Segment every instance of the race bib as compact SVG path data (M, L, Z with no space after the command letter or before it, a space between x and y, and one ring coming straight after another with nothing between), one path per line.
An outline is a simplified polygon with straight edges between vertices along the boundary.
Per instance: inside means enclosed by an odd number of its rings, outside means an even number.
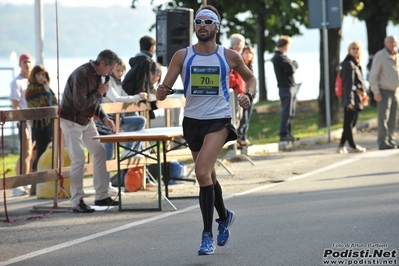
M219 94L220 70L220 66L192 66L190 74L191 74L191 95L211 96Z

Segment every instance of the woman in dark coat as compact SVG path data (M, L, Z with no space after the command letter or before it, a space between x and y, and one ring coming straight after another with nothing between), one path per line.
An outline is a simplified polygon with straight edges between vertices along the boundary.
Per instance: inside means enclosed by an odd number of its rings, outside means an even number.
M343 132L338 149L338 153L347 153L348 151L345 146L347 140L350 147L349 152L360 153L366 151L366 148L362 147L359 145L355 144L353 137L352 131L356 124L358 119L359 113L363 108L367 101L366 85L360 63L360 59L362 51L362 47L360 41L353 41L348 48L348 54L341 64L341 68L340 72L343 84L343 92L341 96L341 105L344 109L344 115Z

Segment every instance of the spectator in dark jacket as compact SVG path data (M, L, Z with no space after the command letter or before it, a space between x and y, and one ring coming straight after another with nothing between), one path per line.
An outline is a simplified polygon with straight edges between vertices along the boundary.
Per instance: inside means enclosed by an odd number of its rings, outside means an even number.
M146 35L141 38L139 42L140 44L140 52L136 54L136 56L129 59L129 64L131 68L127 73L122 83L122 87L125 92L129 95L135 95L139 94L143 92L149 93L150 87L150 67L153 62L152 58L156 50L156 40L151 37Z
M345 146L347 140L350 147L350 152L365 152L366 148L356 145L354 141L352 131L356 124L358 119L359 113L363 108L363 106L369 100L363 97L367 97L366 85L360 63L360 59L362 51L361 43L358 41L353 41L348 48L348 54L342 63L340 73L342 78L343 90L341 97L341 105L344 109L344 115L343 132L337 152L342 154L348 152ZM363 99L366 99L365 103L362 102Z
M291 38L288 36L281 36L277 42L277 49L272 59L273 64L279 90L279 95L281 103L282 113L281 115L279 133L280 137L280 141L293 141L297 139L291 135L291 124L295 114L296 107L296 103L297 85L294 79L294 74L298 67L297 62L288 58L286 54L290 47L291 43Z

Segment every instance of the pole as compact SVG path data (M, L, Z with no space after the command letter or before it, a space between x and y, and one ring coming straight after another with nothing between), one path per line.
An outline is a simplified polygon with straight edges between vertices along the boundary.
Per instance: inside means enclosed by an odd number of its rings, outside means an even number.
M328 140L329 144L331 142L330 129L331 122L330 109L330 98L329 79L329 75L328 54L328 36L327 23L328 25L327 18L327 8L326 1L328 0L322 0L322 16L323 38L323 42L324 64L324 77L325 85L324 83L325 95L326 117L326 121Z
M42 0L35 0L35 20L36 50L36 63L39 64L43 64L43 47L44 33L43 12L43 7Z
M202 4L205 5L207 5L207 0L202 0Z

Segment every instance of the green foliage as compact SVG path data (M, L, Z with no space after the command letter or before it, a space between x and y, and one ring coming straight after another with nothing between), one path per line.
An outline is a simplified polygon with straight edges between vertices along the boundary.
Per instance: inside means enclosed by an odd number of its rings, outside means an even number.
M265 17L265 28L266 30L264 35L265 51L272 52L275 48L275 40L278 35L287 35L291 36L301 34L299 29L301 25L307 24L307 10L305 1L299 0L269 0L247 1L215 0L208 0L207 3L216 7L222 18L222 30L221 34L225 34L227 38L234 33L240 33L246 37L248 44L254 45L257 41L256 36L257 20L257 16L261 16ZM162 5L156 6L153 10L158 10L166 8L181 7L191 8L196 12L202 4L202 0L172 0ZM132 0L133 9L140 0Z
M399 2L396 0L386 0L382 1L366 0L362 0L359 4L363 7L358 13L357 17L361 20L366 20L368 19L372 16L384 16L390 19L396 24L398 23L398 16Z
M6 156L3 158L5 159L1 158L0 169L1 167L1 172L5 174L5 176L9 177L10 176L15 176L16 172L16 163L19 157L19 156L15 154L11 154ZM3 178L3 174L2 173L1 178Z

